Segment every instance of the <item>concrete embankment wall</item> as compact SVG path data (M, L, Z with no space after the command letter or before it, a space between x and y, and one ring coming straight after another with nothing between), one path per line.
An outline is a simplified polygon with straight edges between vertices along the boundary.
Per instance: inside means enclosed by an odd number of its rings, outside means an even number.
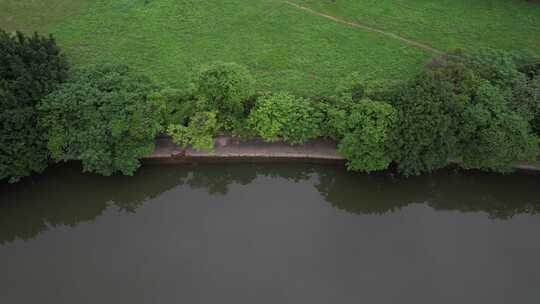
M143 158L143 162L178 163L203 161L208 162L250 160L273 162L280 161L297 161L322 163L334 163L345 164L346 159L337 154L337 146L335 142L322 139L311 140L304 144L300 145L290 145L283 142L268 143L258 138L246 141L241 141L237 139L225 136L221 136L214 139L215 147L213 152L196 151L190 148L183 150L166 137L156 139L156 148L153 154ZM515 166L516 170L523 172L540 174L540 164L522 163Z

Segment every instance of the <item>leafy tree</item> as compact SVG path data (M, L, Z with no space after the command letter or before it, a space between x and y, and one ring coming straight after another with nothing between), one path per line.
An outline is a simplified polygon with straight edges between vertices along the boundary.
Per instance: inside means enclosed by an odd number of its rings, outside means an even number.
M173 142L185 149L190 145L197 150L205 150L212 151L214 146L213 142L213 138L219 127L217 119L217 113L214 111L205 111L206 102L204 98L196 96L192 88L185 90L167 89L152 95L152 99L156 100L161 106L161 110L163 114L163 120L167 135L172 137Z
M471 105L467 107L464 117L463 131L461 140L463 145L461 153L462 159L462 167L467 168L473 168L503 172L511 171L516 161L534 159L538 154L538 138L531 134L527 121L521 116L509 109L504 96L499 89L489 84L485 84L479 88Z
M209 111L200 112L200 110L191 118L187 126L179 124L172 124L167 127L167 132L172 138L174 143L179 145L184 149L191 145L194 149L212 151L214 147L213 138L218 128L217 116L215 112Z
M218 119L223 125L226 130L231 130L234 128L236 121L241 120L245 117L245 103L249 97L254 94L254 86L255 82L248 69L235 63L216 63L202 68L198 76L197 85L199 93L206 101L207 110L217 112Z
M342 139L348 131L348 117L351 113L352 108L365 96L364 78L360 74L355 72L342 79L338 84L334 91L333 95L326 97L317 99L315 105L318 112L322 114L323 118L320 124L320 136L327 137L337 141Z
M453 102L452 87L444 81L439 81L434 73L421 73L414 81L407 83L399 88L393 93L392 104L397 111L397 126L393 141L393 156L398 165L398 170L405 175L417 175L425 172L429 172L446 166L455 150L455 131L452 125L452 116L448 110L448 105Z
M347 166L349 170L368 172L386 169L392 160L392 156L390 152L390 148L392 132L397 117L396 112L389 104L376 101L364 100L352 107L351 114L345 119L347 131L338 146L338 153L347 158L348 162Z
M511 54L503 50L486 48L482 48L471 52L468 64L483 79L488 80L491 84L504 90L512 88L521 75L515 62L515 57Z
M353 108L355 104L351 104L351 107L346 109L341 109L333 104L324 103L319 106L321 112L325 115L322 123L321 124L321 135L325 137L329 138L335 141L340 141L348 133L349 123L348 125L349 119L348 118L351 113L350 112Z
M13 36L0 29L0 180L7 179L11 182L15 182L33 172L41 172L47 165L47 152L46 143L37 124L36 106L40 99L52 91L67 78L68 64L63 54L52 37L43 37L36 34L30 37L18 32Z
M390 95L393 104L398 111L398 122L399 128L396 132L394 142L394 155L399 171L407 175L418 174L445 166L450 159L462 160L462 167L496 171L508 171L515 162L533 157L537 151L535 137L531 135L527 120L531 120L534 99L534 86L522 85L526 77L518 72L511 56L506 53L492 50L482 50L471 55L459 53L453 53L437 60L411 82L407 83ZM520 107L507 105L510 98L521 101L527 105Z
M432 171L447 165L449 159L455 157L457 150L457 140L464 109L482 79L470 68L470 59L457 52L439 58L431 63L427 68L411 80L393 87L382 88L376 87L363 92L369 96L376 96L391 103L395 107L398 127L394 131L391 153L398 166L398 170L405 175L414 175ZM333 138L341 141L348 132L347 119L355 105L354 100L352 103L345 98L326 108L327 118L326 133Z
M322 116L322 120L320 124L320 136L330 138L336 141L339 141L349 132L348 127L348 117L351 113L351 109L358 103L349 98L345 97L346 98L330 98L318 101L315 105L316 109Z
M161 110L163 117L163 124L165 128L171 124L187 125L187 124L191 116L193 116L197 108L197 98L191 88L185 90L173 89L168 88L158 92L151 94L150 99L154 102L160 105Z
M255 107L251 112L248 122L252 129L265 140L270 142L282 139L287 142L293 144L301 144L310 139L318 137L321 133L320 125L322 121L323 116L313 104L307 99L295 97L285 92L276 94L263 96L257 100Z
M512 98L511 108L518 113L528 121L529 121L532 129L539 137L540 135L540 76L530 79L525 78L514 87Z
M514 56L514 60L517 67L518 71L524 74L527 78L532 79L540 76L540 56L529 50L527 51L518 53Z
M153 153L155 136L161 131L159 105L148 98L156 88L148 78L134 72L124 65L110 64L103 64L84 68L56 91L45 97L40 105L41 123L45 128L48 147L53 158L58 161L81 160L84 171L98 173L107 176L119 171L127 175L133 174L140 165L138 158Z

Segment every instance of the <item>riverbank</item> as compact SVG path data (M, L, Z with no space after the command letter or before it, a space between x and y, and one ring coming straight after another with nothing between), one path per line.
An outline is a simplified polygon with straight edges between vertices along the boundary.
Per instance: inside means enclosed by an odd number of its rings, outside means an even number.
M191 148L186 149L185 151L173 143L169 138L164 137L156 139L156 148L153 154L143 158L147 161L181 162L186 161L209 160L261 159L259 160L308 160L328 162L338 162L343 163L347 160L341 156L337 154L337 147L336 143L328 140L319 139L311 140L304 144L292 146L283 142L278 142L268 143L259 138L244 141L234 138L226 136L219 136L214 139L214 152L197 151Z
M337 144L333 141L321 139L310 140L304 144L293 146L283 142L278 142L268 143L259 138L244 141L226 136L219 136L214 139L214 152L197 151L190 148L186 149L185 151L171 141L170 138L163 137L156 140L156 148L153 154L143 158L144 162L182 162L205 161L242 160L292 161L299 160L318 162L326 162L345 163L347 159L337 154ZM516 164L515 169L520 171L527 172L540 173L540 163L524 163Z

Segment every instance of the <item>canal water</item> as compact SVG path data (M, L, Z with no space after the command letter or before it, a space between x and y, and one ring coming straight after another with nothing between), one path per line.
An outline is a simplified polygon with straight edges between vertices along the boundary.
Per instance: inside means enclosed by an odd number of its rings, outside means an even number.
M146 165L133 177L101 177L81 173L77 165L58 166L15 185L0 184L0 303L297 303L490 303L540 303L540 177L528 175L500 175L448 170L429 175L405 179L386 173L371 175L349 173L337 166L324 165L224 163L199 165Z

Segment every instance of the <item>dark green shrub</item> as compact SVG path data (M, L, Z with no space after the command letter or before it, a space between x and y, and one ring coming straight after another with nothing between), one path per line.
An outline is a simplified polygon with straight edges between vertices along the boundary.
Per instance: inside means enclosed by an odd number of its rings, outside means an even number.
M377 100L370 97L386 97L388 94L388 85L384 83L371 80L369 81L363 76L358 73L353 73L341 80L332 96L324 97L320 97L315 100L315 106L319 112L323 114L323 120L320 126L321 130L320 136L329 138L340 142L346 134L350 133L348 118L351 114L352 109L363 99L370 99Z
M0 29L0 180L7 179L11 182L15 182L33 172L41 172L47 165L47 154L46 142L37 124L38 119L36 110L36 106L40 99L52 91L67 78L68 66L66 59L52 37L43 37L36 34L29 37L21 33L11 35Z
M473 168L501 172L510 172L517 161L526 160L533 160L538 154L538 139L531 133L527 121L521 116L510 110L504 96L500 90L492 85L487 84L480 87L470 106L466 109L462 126L463 130L460 140L462 144L461 149L461 164L465 169Z
M540 58L537 54L527 51L523 53L519 53L519 55L515 56L515 60L518 71L524 74L528 79L532 79L540 76Z
M529 122L532 129L536 135L540 136L540 76L532 79L524 79L515 87L513 91L511 107Z
M159 104L152 102L148 97L156 88L149 79L132 71L127 66L112 64L90 66L80 71L56 91L44 98L40 105L41 123L45 128L48 147L53 158L58 161L81 160L85 171L98 173L107 176L119 171L127 175L133 174L140 165L138 158L153 153L155 136L161 131L161 116Z
M321 100L314 104L318 112L322 114L323 119L320 125L320 136L326 137L339 142L349 131L348 120L348 116L351 115L351 111L358 102L356 102L349 98L338 99L330 98L325 100Z
M540 59L539 62L536 62L525 65L519 68L519 71L526 75L529 79L537 78L540 77Z
M453 53L432 63L427 70L420 73L415 80L404 85L390 94L392 103L398 111L398 129L395 136L394 155L399 171L407 175L428 172L446 165L449 160L462 160L462 167L504 172L510 170L513 164L518 161L529 159L538 153L536 139L530 132L528 121L534 117L534 86L530 86L523 74L518 72L511 56L506 53L492 50L483 50L472 55ZM510 104L511 97L515 101ZM520 107L515 105L521 101Z
M160 105L163 118L163 125L165 129L171 124L187 125L191 116L195 114L197 107L197 98L192 89L183 90L169 88L153 94L151 96L152 101Z
M211 112L196 112L194 116L191 117L188 125L174 124L170 124L167 129L167 134L171 136L174 143L185 149L190 145L196 150L200 150L213 151L214 145L213 138L218 128L217 118L215 112L209 111Z
M205 109L217 112L218 119L226 130L232 130L236 120L241 120L245 118L245 103L254 93L254 80L246 67L234 63L216 63L202 68L198 76L197 82L198 92L206 100Z
M248 122L252 129L266 141L275 141L282 139L286 142L293 144L302 144L308 140L321 136L320 126L323 116L313 104L307 99L295 97L287 93L282 92L277 94L267 95L258 99L254 109L251 112Z
M340 81L335 90L336 98L340 100L347 99L354 101L359 101L364 97L365 89L363 82L363 77L358 73L353 73Z
M511 54L505 51L501 50L487 48L483 48L472 52L470 58L471 68L483 79L488 80L491 84L504 90L512 88L521 75L515 63L515 57Z
M388 103L366 100L364 100L353 106L350 115L344 117L346 130L344 136L338 146L338 153L344 156L348 161L347 166L349 170L367 172L387 169L392 159L391 149L392 131L395 126L397 116L395 110Z
M397 163L399 172L406 175L416 175L444 167L455 151L456 141L451 112L448 110L455 101L451 85L438 79L434 73L426 72L420 75L413 81L405 84L394 92L391 103L397 111L397 127L394 135L392 147L394 159Z

